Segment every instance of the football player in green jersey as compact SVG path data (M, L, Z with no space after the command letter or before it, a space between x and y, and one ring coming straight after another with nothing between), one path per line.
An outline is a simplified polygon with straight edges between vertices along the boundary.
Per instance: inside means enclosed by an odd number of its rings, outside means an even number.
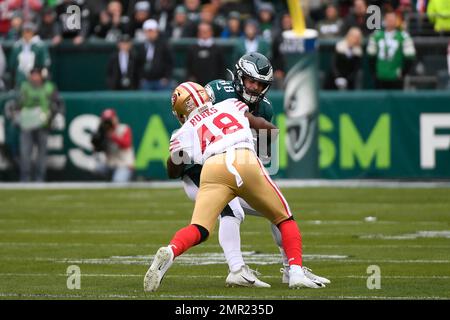
M273 111L271 103L265 96L273 81L273 69L271 63L264 55L254 52L243 55L236 63L232 81L220 80L214 80L208 83L205 88L213 104L232 98L236 98L248 105L251 113L268 121L273 122ZM258 216L263 216L247 204L243 199L234 198L225 208L221 214L219 230L219 242L224 252L230 271L226 281L227 286L270 287L270 285L258 279L257 274L246 265L242 256L240 238L240 225L246 214ZM189 198L194 201L199 187L201 169L201 165L186 165L180 169L172 166L168 159L168 170L170 178L182 178L185 191ZM282 283L289 283L289 264L285 253L282 247L281 235L279 230L275 225L271 225L272 233L283 259L282 278ZM308 268L303 267L306 276L315 282L325 284L330 282L328 279L316 276ZM260 158L268 156L259 154Z

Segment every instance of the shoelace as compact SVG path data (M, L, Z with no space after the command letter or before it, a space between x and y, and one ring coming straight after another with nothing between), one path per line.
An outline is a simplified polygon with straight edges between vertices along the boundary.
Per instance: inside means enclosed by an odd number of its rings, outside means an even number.
M313 274L311 269L304 266L301 268L303 269L306 276L312 280L318 281L320 282L318 277L314 274Z
M249 273L253 274L255 276L259 276L262 274L256 270L258 269L254 270L247 266L247 271L248 269Z
M309 268L305 266L302 267L302 268L306 274L306 272L312 273L312 270Z
M280 273L286 273L284 272L288 273L289 269L287 268L280 268Z

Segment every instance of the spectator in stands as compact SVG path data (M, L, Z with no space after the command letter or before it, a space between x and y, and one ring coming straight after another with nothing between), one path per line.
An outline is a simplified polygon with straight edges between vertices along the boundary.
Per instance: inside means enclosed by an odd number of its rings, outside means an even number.
M52 44L55 45L59 44L62 40L61 29L59 25L56 20L56 13L53 8L49 7L43 9L40 22L38 28L38 33L39 37L43 40L51 40Z
M198 29L198 23L199 24L202 23L206 23L211 25L213 29L213 37L218 38L222 32L222 27L215 22L215 11L214 7L210 4L206 4L201 7L199 23L198 22L196 29Z
M448 70L447 79L447 89L450 89L450 41L448 42L447 53L447 66Z
M240 13L236 11L232 11L228 16L227 23L226 27L225 27L220 36L222 38L239 38L243 36L244 34L241 27L241 20Z
M10 2L7 0L0 0L0 39L4 39L6 36L10 28L11 21L10 21L13 14L13 10L10 6Z
M274 21L275 13L273 5L269 2L264 2L266 3L261 3L258 7L258 19L260 27L260 31L264 39L266 39L269 43L272 39L272 32L274 25Z
M122 15L123 11L122 3L117 0L113 0L108 3L107 9L100 13L100 23L94 28L94 32L96 36L111 42L116 42L121 36L121 35L129 32L129 26L130 22L127 16Z
M410 70L414 62L416 53L414 44L412 38L404 31L397 30L397 17L395 12L387 12L384 16L384 29L373 33L370 37L367 47L367 53L369 57L369 63L372 73L375 77L375 86L379 89L402 89L404 77Z
M138 89L139 85L140 72L140 68L137 55L132 48L133 44L129 35L125 34L121 36L117 45L118 50L110 58L107 68L107 85L110 90L133 90Z
M235 49L233 61L237 61L240 57L247 53L253 52L257 52L269 57L270 55L270 46L268 42L263 38L258 35L259 28L257 20L250 19L245 23L244 32L245 36L239 39Z
M224 64L225 66L224 57L222 51L223 49L219 47L214 43L212 25L205 23L200 23L198 27L198 32L197 43L188 50L186 63L187 69L187 77L189 81L193 81L205 85L210 81L217 79L222 79L224 76Z
M159 36L158 22L153 19L149 19L144 23L143 28L146 35L146 40L143 45L143 48L140 53L140 64L143 69L143 77L140 84L141 89L146 90L168 90L172 88L171 80L173 68L173 58L167 42L164 38Z
M170 36L170 38L177 39L185 37L187 37L189 32L188 27L188 23L186 11L185 7L180 5L176 7L174 14L174 19L171 24L171 28L169 32Z
M22 30L23 23L23 19L21 11L17 11L12 14L12 16L10 22L10 26L9 30L6 35L6 40L9 40L16 41L20 39Z
M40 40L39 36L35 35L37 27L34 23L28 22L23 25L22 38L15 43L9 56L9 70L11 74L12 86L20 88L22 82L26 80L30 72L34 67L43 68L50 68L50 55L47 46Z
M416 3L416 11L421 14L425 14L427 10L428 0L417 0Z
M365 0L355 0L351 12L346 16L342 30L342 34L344 35L348 32L351 27L358 27L362 31L364 36L367 36L373 31L368 28L367 21L368 17L367 10L367 4Z
M5 90L6 88L6 86L4 82L4 78L6 69L6 59L0 42L0 92Z
M325 19L318 23L316 29L318 30L320 38L335 38L340 37L343 23L339 16L337 8L334 4L330 4L326 7L325 14Z
M170 38L171 26L171 22L173 21L174 15L175 4L175 0L156 0L155 3L155 9L154 11L156 15L161 35L167 38Z
M428 16L431 21L434 25L434 30L438 33L448 35L450 35L450 4L448 0L430 0L428 4L427 11Z
M79 0L77 1L81 1L84 3L83 10L87 10L89 14L89 25L90 27L88 35L91 36L93 33L93 28L98 24L99 20L100 13L107 8L107 6L110 0L97 0L93 1L89 0ZM56 2L60 2L62 0L49 0L51 1L55 1L50 4L48 4L48 6L53 7L58 3ZM127 15L131 17L132 15L127 13Z
M43 0L29 0L25 1L23 0L8 0L6 6L7 6L6 10L11 10L16 12L20 12L22 13L22 17L25 22L34 21L36 17L42 8L43 4ZM0 9L4 10L1 6Z
M134 9L133 18L130 24L130 34L134 39L136 41L145 41L145 33L143 27L144 22L150 18L150 13L151 7L149 2L145 1L139 1L135 3Z
M406 29L407 26L408 28L408 23L404 20L409 16L413 17L412 16L413 10L411 0L399 0L398 6L395 10L396 13L398 18L398 26L401 28Z
M345 38L337 43L335 47L335 50L332 62L331 70L325 81L324 89L354 90L357 82L357 77L361 67L363 53L362 44L362 33L360 29L356 27L352 27L348 32Z
M218 19L222 21L224 26L226 23L226 18L231 12L235 11L240 13L242 19L251 18L257 18L253 15L258 11L254 8L261 3L261 0L249 1L224 0L223 0L210 0L209 2L215 7L216 11L216 15Z
M95 152L103 152L106 157L106 162L100 161L96 168L96 172L103 175L111 176L112 182L119 183L125 183L131 181L134 170L134 165L135 159L132 138L132 130L128 125L121 123L114 109L105 109L102 113L100 123L98 129L92 137L91 142Z
M272 42L271 47L271 62L273 67L274 73L274 78L273 87L277 89L282 89L284 85L284 80L286 71L286 67L285 58L282 51L283 37L283 32L285 31L292 30L292 18L288 12L284 12L281 16L280 21L280 27L277 31Z
M59 23L62 31L62 35L63 39L71 39L74 45L81 45L89 35L90 25L90 13L83 1L73 0L64 0L56 6L56 11L58 18ZM69 17L68 12L70 12L69 7L74 5L81 9L80 10L81 15L80 22L80 29L70 27L67 20Z
M55 86L52 82L45 80L42 73L42 69L34 67L30 72L28 81L23 82L20 88L19 106L20 110L19 120L20 132L20 180L23 182L29 182L33 179L38 182L44 182L46 177L47 138L49 129L54 116L62 104ZM37 158L33 167L33 147L37 147ZM32 173L35 166L34 175Z
M301 3L304 4L304 14L310 17L314 24L314 27L320 21L324 19L325 19L325 13L327 5L331 4L332 2L336 3L338 1L322 0L310 0L305 2Z

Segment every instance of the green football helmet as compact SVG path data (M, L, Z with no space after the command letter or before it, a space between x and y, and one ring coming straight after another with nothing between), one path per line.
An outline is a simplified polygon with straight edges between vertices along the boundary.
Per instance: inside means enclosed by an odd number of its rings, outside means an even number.
M273 82L273 69L269 60L263 54L255 52L245 54L236 62L234 75L233 85L237 93L243 98L246 103L253 104L262 100ZM254 92L245 87L244 82L244 78L249 78L264 84L264 89L260 92Z

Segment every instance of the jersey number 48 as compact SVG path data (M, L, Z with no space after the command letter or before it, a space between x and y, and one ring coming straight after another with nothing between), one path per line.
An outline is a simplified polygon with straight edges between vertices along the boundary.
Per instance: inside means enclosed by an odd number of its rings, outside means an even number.
M238 121L238 120L231 115L227 113L221 113L213 119L212 123L219 129L221 129L223 135L219 134L220 135L214 135L204 123L197 131L198 135L202 153L203 154L207 146L218 141L222 139L224 135L230 134L242 129L244 128Z

